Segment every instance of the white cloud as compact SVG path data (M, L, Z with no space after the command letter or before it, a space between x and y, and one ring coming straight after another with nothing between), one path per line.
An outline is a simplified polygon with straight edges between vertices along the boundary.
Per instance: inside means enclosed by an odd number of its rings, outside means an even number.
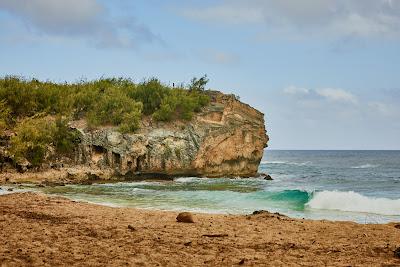
M322 99L334 102L338 102L355 104L359 103L357 97L350 92L343 89L337 88L326 88L310 89L291 85L283 89L283 93L297 97L301 97L302 101L312 105L316 104Z
M291 85L292 86L289 86L285 88L284 88L283 92L286 94L294 95L299 94L309 94L310 92L310 90L305 88L302 88Z
M112 16L111 11L101 2L96 0L0 0L0 12L4 11L12 15L8 20L18 21L26 28L27 34L34 34L39 37L54 37L81 38L98 47L107 47L130 48L134 47L141 42L147 42L160 41L159 37L155 35L146 27L140 24L132 17L117 18ZM6 37L2 36L3 40Z
M240 60L240 58L235 54L223 51L213 50L208 50L201 53L201 57L205 59L207 62L225 65L230 65L237 64Z
M99 16L104 15L105 10L103 6L96 2L96 0L71 0L67 1L61 0L21 0L17 1L13 0L0 0L0 9L6 10L24 20L27 22L31 23L42 30L49 33L69 33L90 31L95 27L95 23Z
M286 33L288 38L293 38L292 34L297 37L302 34L304 38L308 38L312 35L321 35L324 37L341 37L345 36L374 37L378 36L393 37L400 37L400 1L376 0L264 0L254 0L250 1L240 0L220 0L206 7L193 7L187 8L182 11L183 15L190 18L210 22L220 22L232 24L237 24L241 23L246 24L263 25L268 33Z
M321 96L329 100L333 101L342 102L346 102L355 104L358 102L356 96L355 96L349 92L342 89L328 88L322 88L324 89L319 89L315 90L316 93Z
M196 19L200 20L211 21L219 20L228 23L232 24L241 23L257 23L263 21L263 15L262 11L256 7L250 5L248 6L243 6L239 9L236 5L222 5L220 6L215 6L207 7L201 10L192 8L183 9L182 14L187 17Z

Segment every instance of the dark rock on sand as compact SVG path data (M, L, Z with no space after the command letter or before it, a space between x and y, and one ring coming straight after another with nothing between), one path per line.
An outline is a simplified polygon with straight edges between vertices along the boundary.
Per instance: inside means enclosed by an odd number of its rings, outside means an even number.
M180 212L176 218L177 222L188 223L194 223L193 215L189 212L182 212L181 214Z
M267 214L271 213L265 210L258 210L256 211L255 211L251 214L254 215L264 214L267 213Z
M284 218L288 218L287 216L279 213L278 212L272 213L268 211L264 210L257 210L252 213L253 217L255 215L263 215L267 217L276 218L280 219L279 218L281 217Z
M394 256L397 258L400 258L400 247L398 247L394 252Z

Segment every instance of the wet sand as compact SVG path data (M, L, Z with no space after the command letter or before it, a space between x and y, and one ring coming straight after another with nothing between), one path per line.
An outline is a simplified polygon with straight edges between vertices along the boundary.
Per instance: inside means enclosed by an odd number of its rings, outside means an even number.
M350 222L340 222L301 220L294 219L269 213L245 216L228 215L194 214L195 223L178 223L175 219L178 213L124 208L115 208L85 203L75 202L64 198L47 196L35 193L17 193L0 196L0 266L197 266L230 266L234 265L253 266L400 266L400 259L395 257L393 251L400 246L400 226L394 223L382 225L363 225Z

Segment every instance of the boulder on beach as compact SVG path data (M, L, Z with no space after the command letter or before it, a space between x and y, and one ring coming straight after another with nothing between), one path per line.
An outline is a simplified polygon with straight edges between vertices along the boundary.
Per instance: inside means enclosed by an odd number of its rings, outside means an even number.
M181 212L181 214L180 212L176 218L177 222L188 223L194 223L194 221L192 213L188 212Z

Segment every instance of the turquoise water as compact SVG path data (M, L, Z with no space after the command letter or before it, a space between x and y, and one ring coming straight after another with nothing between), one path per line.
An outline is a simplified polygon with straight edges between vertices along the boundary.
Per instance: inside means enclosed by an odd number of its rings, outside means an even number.
M286 214L292 217L302 218L338 220L348 220L363 223L383 223L391 221L400 221L400 151L267 151L260 166L260 172L268 172L275 180L271 181L254 178L243 179L178 178L173 181L150 181L123 183L84 185L71 185L60 187L48 187L40 189L47 193L61 195L74 199L114 206L167 210L181 210L214 213L239 214L246 214L262 209Z

